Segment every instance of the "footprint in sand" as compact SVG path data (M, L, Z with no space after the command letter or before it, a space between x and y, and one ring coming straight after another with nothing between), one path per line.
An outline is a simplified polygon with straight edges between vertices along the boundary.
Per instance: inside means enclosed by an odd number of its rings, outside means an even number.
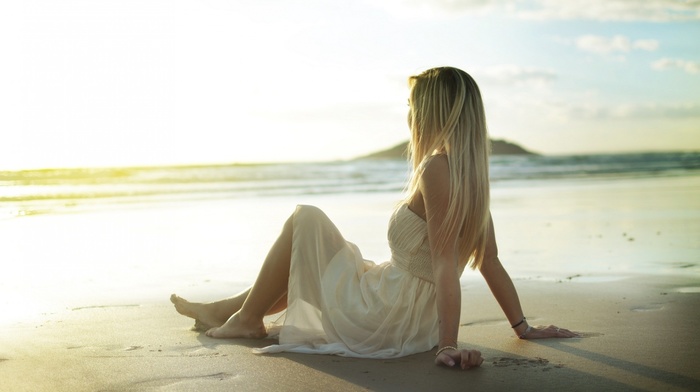
M500 357L496 357L492 362L493 365L497 367L510 367L515 366L514 370L521 368L541 368L542 371L548 371L554 368L563 368L564 366L560 364L550 366L550 363L548 359L538 357L532 358L522 358Z
M82 350L99 351L133 351L145 348L144 347L135 345L125 347L117 345L107 345L103 346L69 346L65 348L69 350L74 350L78 349Z
M222 381L239 378L240 376L234 374L221 372L207 375L157 378L148 379L131 383L126 389L128 390L159 389L173 389L177 386L177 390L194 390L207 389L208 385L220 387Z

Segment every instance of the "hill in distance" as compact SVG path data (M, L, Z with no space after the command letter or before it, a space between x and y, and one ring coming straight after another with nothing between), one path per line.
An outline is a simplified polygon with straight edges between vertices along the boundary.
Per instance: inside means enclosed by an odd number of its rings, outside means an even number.
M536 153L529 151L518 145L504 140L493 139L491 140L492 146L492 155L537 155ZM399 159L407 157L407 150L408 142L404 142L388 149L369 154L358 158L359 159Z

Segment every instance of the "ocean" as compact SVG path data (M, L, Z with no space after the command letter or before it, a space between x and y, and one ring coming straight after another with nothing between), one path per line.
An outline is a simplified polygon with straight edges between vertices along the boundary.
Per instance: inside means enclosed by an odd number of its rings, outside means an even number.
M386 238L387 222L396 204L401 201L409 170L407 162L399 160L358 160L337 162L208 165L156 167L58 169L0 172L0 322L15 322L46 313L88 306L126 305L165 302L172 291L194 300L212 300L233 294L251 285L271 243L296 204L315 204L326 212L347 239L358 244L365 258L379 263L391 258ZM501 261L515 281L533 279L566 283L615 281L629 276L658 274L694 276L700 281L700 153L652 153L562 156L493 156L490 163L491 205ZM484 284L477 271L465 271L462 280L465 291L474 284Z
M352 160L333 162L253 164L110 168L83 168L16 171L0 171L0 219L4 219L37 214L75 212L99 209L123 208L134 204L195 201L217 199L256 198L321 194L345 194L391 192L402 192L408 178L409 166L405 160ZM676 153L612 154L557 156L523 155L511 156L507 155L493 156L490 162L490 174L492 189L520 184L549 181L634 178L656 176L677 176L692 175L700 172L700 152Z

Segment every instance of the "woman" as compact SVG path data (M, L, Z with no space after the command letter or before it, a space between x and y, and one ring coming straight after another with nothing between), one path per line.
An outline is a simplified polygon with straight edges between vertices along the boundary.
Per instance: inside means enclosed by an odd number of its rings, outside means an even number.
M170 298L179 313L195 319L197 328L208 328L206 335L216 338L262 338L268 334L262 317L287 309L285 320L280 332L279 344L263 348L257 352L286 351L377 358L399 357L436 348L436 365L457 366L466 369L480 366L483 361L480 351L457 348L461 303L460 275L466 266L480 270L517 336L524 339L578 336L570 331L554 327L532 327L526 322L513 283L498 259L494 228L489 209L488 153L489 147L483 105L478 86L468 74L456 68L443 67L431 69L410 78L409 123L411 134L409 149L413 170L407 199L395 211L390 221L388 235L392 256L391 261L380 265L364 260L356 246L344 239L330 220L316 207L299 206L286 223L268 255L253 287L233 297L208 304L191 303L174 295Z

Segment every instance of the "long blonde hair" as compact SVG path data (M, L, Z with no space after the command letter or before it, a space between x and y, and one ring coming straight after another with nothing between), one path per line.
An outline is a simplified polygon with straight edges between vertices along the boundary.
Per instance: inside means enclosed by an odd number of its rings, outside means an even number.
M448 233L459 231L459 265L467 264L473 269L480 268L484 258L490 214L489 201L488 157L490 148L482 99L477 83L464 71L449 67L432 68L409 79L410 95L409 123L411 130L411 139L409 143L409 155L413 168L413 173L408 186L408 199L415 197L423 166L427 159L438 153L446 155L449 163L450 177L450 195L447 210L447 218L438 231L437 246L439 250L447 246Z

